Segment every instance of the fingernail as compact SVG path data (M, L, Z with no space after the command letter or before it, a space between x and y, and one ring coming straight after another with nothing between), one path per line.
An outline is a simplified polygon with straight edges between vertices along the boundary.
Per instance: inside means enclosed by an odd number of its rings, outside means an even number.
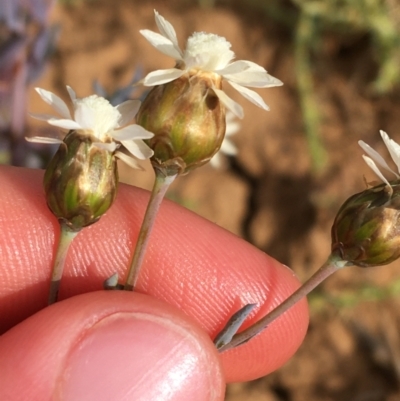
M187 330L165 318L144 313L117 313L102 320L89 329L71 351L66 363L65 369L60 376L55 395L55 400L70 401L133 400L137 401L162 400L213 400L213 388L215 384L215 375L219 373L219 365L204 350L197 338Z

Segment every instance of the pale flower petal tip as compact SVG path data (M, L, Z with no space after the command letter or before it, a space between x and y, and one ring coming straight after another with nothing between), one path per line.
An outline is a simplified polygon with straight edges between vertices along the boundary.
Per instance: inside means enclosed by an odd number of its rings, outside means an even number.
M116 151L115 154L119 159L132 168L139 170L144 171L144 169L134 158L127 155L126 154L119 151Z
M151 138L153 134L145 130L138 125L130 123L135 116L140 106L140 101L129 100L115 107L111 105L109 101L102 97L96 95L92 95L84 98L77 98L75 92L71 87L67 86L67 90L71 99L73 113L71 114L68 107L63 100L51 92L40 88L35 88L38 93L45 102L52 106L57 113L61 115L61 118L45 114L33 114L32 117L45 121L49 124L61 128L69 130L80 130L83 135L92 135L97 141L93 142L95 146L113 153L118 157L122 155L121 159L128 162L129 165L137 168L142 169L139 165L132 162L132 158L120 152L115 152L122 142L128 150L133 149L136 151L131 155L137 158L143 160L152 156L152 152L142 140ZM61 139L55 138L34 137L25 139L31 142L46 143L62 143Z
M389 182L379 168L380 167L393 174L396 176L396 179L400 179L400 175L391 168L380 154L367 144L361 140L357 142L367 155L363 155L363 158L367 164L378 177L382 181L387 185L390 186ZM400 174L400 145L391 139L384 131L380 131L381 136L388 150L393 161L396 165Z
M66 87L68 92L70 96L70 99L73 101L75 101L77 97L76 98L76 94L75 91L72 89L73 88L67 85Z
M122 143L127 150L134 156L138 159L140 160L144 160L148 159L152 157L154 153L152 149L146 145L143 141L122 141Z
M152 72L148 74L147 74L145 78L143 78L142 82L144 86L152 86L161 85L172 81L179 78L180 77L184 74L184 71L178 69L172 68L173 69L157 70Z
M228 82L246 98L254 104L265 110L270 110L259 95L245 87L267 88L283 85L282 81L268 74L263 67L253 62L245 60L233 61L235 55L231 48L231 44L223 37L213 34L202 32L195 32L187 39L186 48L182 51L179 47L175 30L172 25L154 9L156 23L160 33L146 30L139 31L150 43L154 47L161 52L175 59L178 67L170 69L154 71L148 74L141 82L146 86L152 86L165 84L171 82L185 74L195 75L199 72L217 74L224 80ZM243 116L243 111L226 95L218 94L216 89L217 95L223 104L240 118Z
M49 91L36 87L35 90L46 103L53 107L53 109L59 113L63 118L67 118L67 119L71 118L71 115L69 110L68 107L63 100L56 95Z
M169 40L173 45L177 53L180 58L182 57L182 51L179 46L177 36L172 24L170 23L155 10L154 9L155 16L155 20L158 28L161 34Z
M231 112L237 117L242 120L244 116L244 112L242 106L240 105L228 96L224 91L214 88L214 91L223 105Z
M43 137L35 136L33 137L25 137L25 140L32 143L53 144L61 144L63 141L60 139L49 137Z
M376 164L370 157L363 155L363 158L366 163L380 179L381 180L389 186L390 186L390 184L389 182L376 165Z
M119 145L114 142L111 143L95 142L92 144L100 149L103 149L108 151L110 152L114 152L117 148L118 150Z
M116 106L116 108L120 114L120 117L118 121L118 126L123 127L132 121L136 115L139 109L141 104L141 100L128 100Z

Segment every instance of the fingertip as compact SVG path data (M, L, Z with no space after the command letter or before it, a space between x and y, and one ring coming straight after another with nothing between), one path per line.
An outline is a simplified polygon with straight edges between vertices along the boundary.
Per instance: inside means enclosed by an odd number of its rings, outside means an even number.
M45 309L8 332L0 341L0 370L6 367L6 374L0 378L0 398L12 401L27 399L51 399L67 401L83 399L90 401L135 399L140 400L158 399L211 401L222 401L224 394L224 382L219 357L212 343L206 334L178 311L169 306L144 295L124 292L98 292L71 298ZM28 336L30 347L23 351L14 349L27 341ZM14 392L23 385L23 394Z

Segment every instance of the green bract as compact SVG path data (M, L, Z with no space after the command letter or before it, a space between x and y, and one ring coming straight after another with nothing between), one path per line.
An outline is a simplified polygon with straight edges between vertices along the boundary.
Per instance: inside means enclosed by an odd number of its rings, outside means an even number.
M152 159L153 167L164 169L174 174L184 174L208 162L219 149L224 138L226 125L225 116L225 108L215 94L212 87L221 86L221 79L215 74L198 72L192 76L187 74L171 82L154 87L142 104L137 116L137 123L155 135L146 142L154 152Z
M98 140L88 132L71 130L66 136L46 170L44 178L44 185L47 203L50 209L60 222L65 223L72 231L78 231L84 227L94 223L110 208L116 196L118 176L115 157L113 153L94 144Z
M349 198L341 207L335 219L332 229L332 251L338 251L343 259L351 264L364 267L384 265L392 262L400 257L400 181L396 180L389 186L384 184L368 189Z

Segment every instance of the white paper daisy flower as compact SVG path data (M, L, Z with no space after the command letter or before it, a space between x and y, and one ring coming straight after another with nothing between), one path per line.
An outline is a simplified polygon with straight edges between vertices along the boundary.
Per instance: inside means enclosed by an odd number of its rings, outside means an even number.
M362 140L358 142L361 147L368 156L364 155L362 156L368 165L380 179L390 187L391 187L390 183L380 170L379 167L395 175L396 179L400 179L400 145L390 138L387 133L381 130L380 133L383 140L389 152L392 159L397 167L398 173L397 173L391 168L389 166L381 155Z
M39 88L35 88L43 100L50 105L61 117L43 114L30 114L34 118L45 121L54 126L68 130L76 130L87 131L99 141L94 143L96 146L114 152L115 156L134 168L142 169L135 159L144 160L153 156L153 151L142 140L152 138L154 135L139 125L131 123L140 106L141 102L137 100L128 100L115 107L102 97L95 95L83 98L77 98L75 93L71 87L66 86L72 102L72 114L64 101L52 92ZM58 138L42 137L35 136L26 139L31 142L61 144L62 140ZM127 155L117 150L121 143L134 158Z
M156 23L161 34L148 30L141 30L140 33L159 51L175 59L177 63L175 68L154 71L148 74L141 82L146 86L154 86L164 84L179 78L185 74L194 75L199 72L207 72L216 74L226 81L244 97L259 107L269 111L269 108L261 97L254 91L246 87L265 88L283 85L281 81L268 74L264 68L250 61L241 60L233 62L235 55L231 49L231 44L223 37L213 34L198 32L194 33L188 38L184 52L180 49L175 31L172 25L154 10ZM243 110L241 106L229 97L221 89L213 88L220 101L239 118L243 118Z

